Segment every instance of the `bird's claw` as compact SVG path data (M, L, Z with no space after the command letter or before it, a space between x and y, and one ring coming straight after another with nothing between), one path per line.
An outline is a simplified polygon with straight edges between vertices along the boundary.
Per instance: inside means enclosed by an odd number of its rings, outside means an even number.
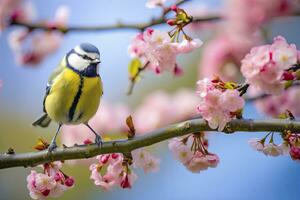
M102 147L102 142L103 144L101 137L98 135L96 135L95 139L95 143L96 145L97 143L98 147Z
M57 145L55 141L52 141L48 148L48 152L50 153L55 149L57 148Z

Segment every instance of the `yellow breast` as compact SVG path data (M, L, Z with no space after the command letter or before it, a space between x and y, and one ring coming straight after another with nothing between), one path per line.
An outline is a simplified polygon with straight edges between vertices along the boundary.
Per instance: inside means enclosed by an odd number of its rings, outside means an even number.
M102 83L100 77L86 77L80 76L69 68L65 68L53 81L50 92L45 101L45 107L46 111L50 118L59 123L66 124L75 124L86 123L97 111L102 93Z

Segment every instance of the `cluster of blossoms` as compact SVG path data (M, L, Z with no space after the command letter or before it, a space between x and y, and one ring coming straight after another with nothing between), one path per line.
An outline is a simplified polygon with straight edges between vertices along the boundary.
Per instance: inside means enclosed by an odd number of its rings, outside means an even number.
M69 13L69 8L65 6L62 6L57 9L54 19L51 21L42 22L50 30L40 31L33 31L25 27L17 29L11 32L9 36L9 44L14 53L16 58L16 63L24 65L36 65L42 62L44 58L50 54L54 53L59 47L63 39L63 35L62 31L66 25L68 19Z
M252 47L261 43L263 38L259 33L260 29L264 23L267 23L275 17L285 15L291 13L295 10L296 6L294 6L297 0L271 0L273 1L265 0L224 0L224 5L217 14L207 14L213 16L218 15L221 11L223 18L222 23L210 27L217 28L218 33L213 39L206 43L199 65L199 77L212 77L216 75L220 76L222 79L227 81L238 80L240 61ZM207 12L211 11L210 7Z
M25 2L21 0L2 0L0 3L0 31L3 31L9 24L14 22L25 23L32 21L35 15L35 11L33 7L33 5L28 2Z
M241 117L242 110L245 104L244 99L239 95L241 94L236 84L228 82L222 82L219 78L215 78L211 80L206 78L197 82L198 88L197 92L200 97L200 103L197 108L199 112L204 119L208 121L209 126L213 129L218 129L218 131L222 131L228 122L237 117Z
M262 90L267 93L272 94L280 94L284 88L285 81L292 81L297 77L293 71L289 71L289 69L297 64L297 60L298 52L294 44L288 44L284 38L280 36L274 38L273 44L269 45L265 45L257 47L252 48L249 54L248 53L242 61L241 72L245 77L247 82L252 85Z
M158 171L159 167L160 160L154 157L148 152L142 149L139 149L132 152L132 158L128 158L118 153L100 155L96 157L98 162L91 165L90 168L91 174L90 178L93 180L95 185L98 186L106 191L110 190L114 186L119 186L122 188L131 188L133 184L137 179L137 176L130 167L130 164L137 168L142 168L146 172L154 172Z
M273 133L272 133L270 141L268 144L265 144L265 141L269 134L265 137L262 139L254 138L250 140L249 141L250 146L254 149L263 153L268 156L272 156L276 157L282 155L289 155L293 160L300 161L300 134L298 133L291 133L290 131L286 131L281 134L283 139L283 143L279 145L275 144L273 141Z
M127 117L131 112L137 134L143 134L169 124L178 122L189 119L198 115L196 109L195 109L198 103L198 98L194 92L190 90L182 90L177 91L174 95L169 95L161 91L158 91L146 97L139 107L134 110L129 109L129 107L123 104L111 104L106 101L102 101L98 111L90 121L91 126L98 132L107 134L109 136L126 132L128 128L125 122ZM84 141L88 135L90 140L94 139L92 134L81 134L89 130L83 125L74 126L70 125L62 126L62 142L68 146L72 146L77 142L84 142Z
M48 198L56 198L62 195L64 191L68 190L74 186L74 178L70 177L65 174L60 170L62 166L62 162L58 161L50 163L47 163L42 165L43 173L39 173L33 170L31 172L27 177L27 186L31 198L40 200Z
M149 28L142 33L138 33L133 39L129 47L129 53L131 57L140 59L143 65L147 64L147 68L151 69L158 74L165 70L173 72L175 75L179 75L183 72L176 62L176 58L178 54L190 52L197 48L201 46L202 42L198 39L185 39L181 42L175 42L173 38L166 32L158 30L154 30Z
M171 139L168 146L175 158L183 164L184 164L187 169L194 173L198 173L209 168L214 168L218 165L219 161L219 157L215 154L208 152L207 147L208 149L208 142L206 138L205 140L204 133L195 133L187 136L175 138Z

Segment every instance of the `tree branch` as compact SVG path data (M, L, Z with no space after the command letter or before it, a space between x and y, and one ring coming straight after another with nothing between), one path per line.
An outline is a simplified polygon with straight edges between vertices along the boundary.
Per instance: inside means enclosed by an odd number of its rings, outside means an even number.
M87 26L73 26L58 28L60 27L50 27L45 24L41 23L33 23L19 22L13 21L10 25L26 27L31 30L39 29L44 30L57 30L62 32L63 33L67 33L73 31L73 32L78 31L104 31L121 30L119 29L128 30L145 30L145 29L156 25L160 25L165 23L165 17L159 17L161 18L154 19L151 21L147 23L142 23L138 24L134 23L124 23L120 22L116 24L112 25ZM218 16L207 16L209 17L194 18L193 22L201 22L214 21L220 19L220 17Z
M205 120L201 119L194 119L171 125L140 136L137 136L129 140L124 140L105 142L101 148L94 144L88 145L79 145L71 147L59 148L55 149L51 154L47 150L35 152L16 154L0 154L0 169L24 166L22 167L35 166L44 163L60 160L68 160L75 159L90 158L100 154L113 153L119 152L120 153L124 153L129 152L135 149L148 146L171 138L201 131L215 131L210 128ZM270 131L279 132L286 130L290 130L293 132L300 132L300 121L282 120L275 119L273 120L255 120L237 119L228 123L224 130L225 133L232 133L237 131L248 132L258 132L262 131L266 132Z
M268 97L274 96L274 95L263 93L265 94L260 94L256 96L251 97L247 97L244 99L248 102L253 102L259 100L264 99ZM298 81L294 81L296 82L292 84L292 85L285 89L286 90L292 89L293 88L298 87L300 86L300 82Z
M123 29L126 30L139 30L143 31L147 28L157 25L164 24L166 21L166 15L171 11L171 7L163 7L163 11L160 17L154 18L150 21L151 22L136 24L138 23L132 24L128 23L128 24L120 22L114 25L86 26L80 26L58 27L49 27L47 24L43 23L32 23L12 21L11 25L21 26L26 27L31 30L39 29L44 30L57 30L62 32L63 33L67 33L71 31L107 31ZM218 16L206 16L208 17L196 18L192 22L197 22L212 21L220 19L220 17ZM179 0L174 4L177 6L184 4L190 1L191 0Z

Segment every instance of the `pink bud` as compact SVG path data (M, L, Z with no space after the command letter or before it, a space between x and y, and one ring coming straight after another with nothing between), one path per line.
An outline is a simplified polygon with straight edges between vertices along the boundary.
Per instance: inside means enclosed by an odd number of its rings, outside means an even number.
M48 190L47 188L46 190L41 193L45 196L48 196L50 192L49 188Z
M21 11L20 10L16 10L11 14L10 18L12 22L13 21L14 23L14 21L18 21L18 19L19 19L21 15Z
M68 177L65 181L65 185L69 187L72 187L74 184L74 179L72 177Z
M56 30L57 28L57 24L54 22L47 22L46 25L46 27L52 30Z
M61 180L61 177L59 173L56 173L54 177L55 181L57 182Z
M172 5L170 8L172 11L177 12L178 9L176 5Z
M116 153L112 153L114 154L111 154L111 156L113 159L117 159L119 156L120 155Z
M175 76L179 76L183 74L183 70L179 67L178 67L177 63L174 69L174 74Z
M87 139L82 142L86 145L94 143L89 139Z
M109 160L110 154L105 154L107 155L102 155L100 159L100 162L104 164Z
M169 19L168 21L167 19L167 24L171 26L177 25L176 24L176 19Z
M156 67L155 70L156 74L160 74L161 72L160 68L158 67Z
M127 173L126 175L121 182L120 185L122 188L131 188L131 187Z
M290 149L290 155L293 160L300 160L300 148L295 146L292 146Z
M287 80L286 81L290 80L294 80L295 77L293 73L291 72L284 71L283 76L282 75L283 80Z
M152 35L152 34L154 31L154 29L150 28L149 27L146 31L147 34Z

